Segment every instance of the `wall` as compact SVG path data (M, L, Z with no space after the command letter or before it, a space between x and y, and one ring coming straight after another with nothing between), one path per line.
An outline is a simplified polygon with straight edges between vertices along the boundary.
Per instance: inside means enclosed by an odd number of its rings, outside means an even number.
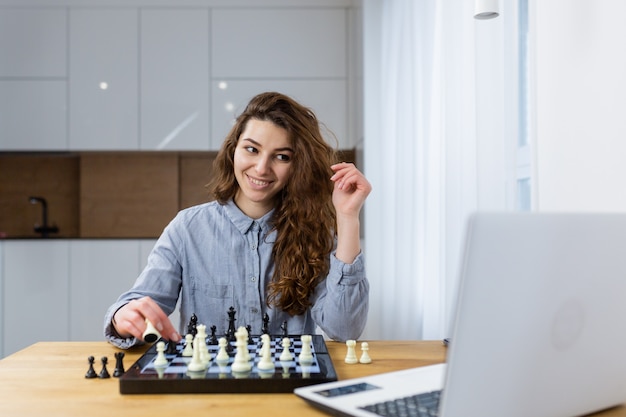
M624 158L626 154L626 118L624 114L626 107L626 54L623 41L626 32L623 25L623 17L626 13L626 2L619 0L607 0L600 2L589 0L534 0L531 4L531 27L535 52L535 100L536 116L535 135L536 184L535 205L539 210L564 211L576 210L589 211L626 211L626 193L622 192L626 169Z

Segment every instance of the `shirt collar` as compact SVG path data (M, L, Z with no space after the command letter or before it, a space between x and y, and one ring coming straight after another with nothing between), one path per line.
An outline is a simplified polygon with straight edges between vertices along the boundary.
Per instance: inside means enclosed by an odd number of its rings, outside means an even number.
M250 231L255 223L258 224L261 230L267 232L271 227L271 220L273 215L274 209L258 219L253 219L242 212L232 199L225 204L224 208L227 215L238 230L243 234L245 234Z

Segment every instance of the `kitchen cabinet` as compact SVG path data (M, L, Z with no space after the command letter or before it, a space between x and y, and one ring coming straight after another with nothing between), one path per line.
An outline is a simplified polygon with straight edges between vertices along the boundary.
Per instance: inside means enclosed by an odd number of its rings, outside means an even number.
M0 8L0 57L0 77L25 78L59 78L64 79L67 75L67 10L60 8L12 8Z
M70 8L69 63L69 147L73 150L137 150L139 145L138 100L138 9L118 8Z
M65 240L21 240L21 241L3 241L3 259L2 272L4 283L2 304L3 308L3 338L2 355L8 355L38 341L58 341L69 340L69 266L68 262L69 252L69 242Z
M65 150L67 146L67 92L67 84L65 80L57 79L0 79L0 125L2 129L0 133L0 151L14 151L45 150L50 151Z
M0 8L0 125L2 129L0 136L0 150L61 150L67 147L67 11L63 9Z
M140 13L141 26L140 37L141 52L140 79L141 90L140 97L141 107L140 150L210 150L209 129L209 9L199 9L142 9Z
M0 323L0 358L38 341L80 341L103 340L103 320L105 311L117 298L120 294L130 288L146 264L148 254L155 243L155 239L102 239L98 240L68 239L26 239L22 240L7 240L0 242L0 293L3 308ZM174 324L178 324L177 313L172 315Z
M229 131L236 116L242 112L250 98L261 92L268 91L278 91L292 97L313 110L320 121L326 126L327 130L322 129L322 133L330 145L345 149L349 149L351 141L348 135L348 126L347 79L323 79L303 80L299 79L287 80L271 79L269 80L238 80L218 81L214 82L212 98L213 119L211 136L213 140L213 148L218 149Z
M329 130L325 136L329 142L342 148L351 148L354 142L349 136L348 69L349 49L348 36L349 28L347 10L342 8L322 8L315 9L278 8L274 9L215 9L211 15L212 132L213 148L218 149L233 123L234 118L242 111L251 97L263 91L278 91L291 96L314 111L319 118ZM246 51L241 54L233 51Z
M133 240L104 239L102 240L71 240L70 245L70 275L69 298L70 302L69 331L69 340L82 340L95 341L103 339L103 320L106 310L118 297L122 293L130 288L143 268L147 259L142 251L143 240ZM154 240L148 240L148 246L153 246Z

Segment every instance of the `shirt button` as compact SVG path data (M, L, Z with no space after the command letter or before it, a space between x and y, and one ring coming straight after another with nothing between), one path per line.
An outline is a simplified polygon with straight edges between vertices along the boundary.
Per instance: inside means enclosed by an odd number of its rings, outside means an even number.
M254 314L258 314L259 310L256 308L251 308L251 313Z
M257 245L253 243L250 247L251 247L251 250L255 250L257 249Z
M251 276L250 278L252 282L256 282L257 280L258 279L254 276Z

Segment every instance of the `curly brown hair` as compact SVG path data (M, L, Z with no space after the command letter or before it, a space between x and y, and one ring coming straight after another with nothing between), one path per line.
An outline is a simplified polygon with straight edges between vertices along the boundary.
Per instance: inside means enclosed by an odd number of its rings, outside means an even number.
M333 174L330 166L337 162L337 151L327 144L322 135L319 121L312 110L303 106L288 96L274 92L266 92L253 97L228 134L213 164L214 179L209 185L212 196L223 205L234 197L239 187L234 174L234 154L239 138L250 119L269 121L287 131L294 150L289 178L283 190L278 194L272 221L277 237L272 250L275 270L267 292L267 305L278 307L292 315L303 314L311 305L310 298L316 286L328 273L330 262L330 254L333 248L336 226L336 218L332 198L333 184L330 178Z

